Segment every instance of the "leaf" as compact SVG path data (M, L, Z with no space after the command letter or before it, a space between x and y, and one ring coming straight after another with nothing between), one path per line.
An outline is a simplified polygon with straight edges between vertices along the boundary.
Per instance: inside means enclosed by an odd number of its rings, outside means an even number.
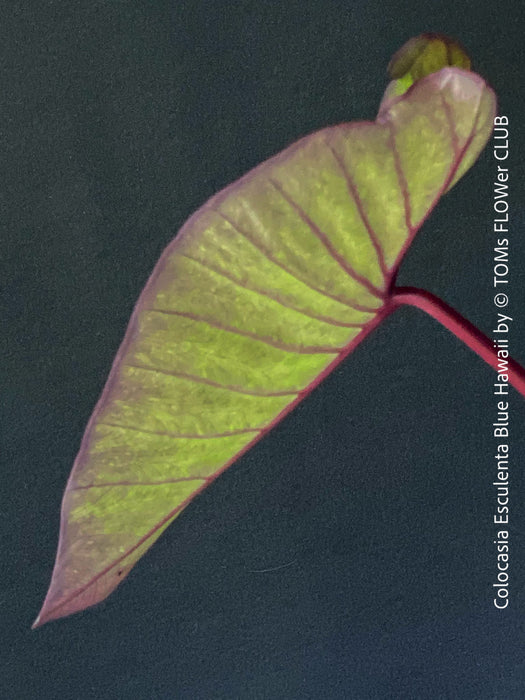
M377 121L334 126L305 137L213 197L192 216L164 252L139 299L101 397L90 419L63 498L59 548L49 592L34 626L88 607L105 598L181 511L205 487L285 416L390 312L389 295L399 263L420 226L440 197L474 162L490 135L495 109L495 96L479 76L458 68L446 68L421 79L400 97L387 90Z
M393 81L388 90L393 92L397 95L404 93L413 83L430 74L435 72L448 65L470 70L471 66L470 58L459 43L441 34L425 33L406 42L392 58L388 66L388 72Z

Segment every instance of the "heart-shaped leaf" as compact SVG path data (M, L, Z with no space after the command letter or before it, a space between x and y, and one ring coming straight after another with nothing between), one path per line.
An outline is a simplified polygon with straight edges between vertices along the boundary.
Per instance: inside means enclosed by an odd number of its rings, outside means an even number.
M475 161L491 132L495 108L495 96L480 77L460 68L446 68L418 80L402 95L390 85L376 121L344 124L309 135L259 166L208 201L188 221L163 254L138 301L102 395L89 422L64 495L58 553L50 589L35 625L82 609L104 599L193 497L267 432L306 395L390 312L389 300L393 280L401 260L421 224L439 199Z

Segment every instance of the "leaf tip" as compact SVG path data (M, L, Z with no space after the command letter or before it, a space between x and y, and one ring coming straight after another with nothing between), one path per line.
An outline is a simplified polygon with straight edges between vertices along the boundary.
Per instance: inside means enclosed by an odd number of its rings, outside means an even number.
M34 630L45 624L45 620L41 617L42 610L37 616L31 626L31 630Z
M60 615L53 615L53 609L49 609L49 606L46 599L43 604L37 616L33 622L31 626L31 631L41 627Z

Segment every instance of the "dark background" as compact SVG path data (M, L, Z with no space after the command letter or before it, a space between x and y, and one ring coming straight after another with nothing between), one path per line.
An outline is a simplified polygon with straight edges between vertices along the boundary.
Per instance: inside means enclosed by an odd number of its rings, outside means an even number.
M494 505L493 371L431 319L415 309L399 310L267 437L195 500L142 560L118 590L99 607L30 632L46 591L55 555L62 493L86 423L102 388L134 304L161 251L189 215L216 191L303 135L329 124L374 117L386 83L385 68L392 54L410 37L427 30L448 33L464 43L478 71L495 87L511 128L512 248L511 306L513 355L525 363L525 244L523 88L525 19L521 3L351 1L221 2L131 1L4 3L0 25L0 141L1 309L0 698L276 698L525 698L523 477L525 400L512 392L512 449L511 600L508 610L495 611L492 602L496 568ZM441 203L424 226L402 266L399 282L424 287L439 295L489 334L496 314L492 301L492 186L496 165L489 146L473 169Z

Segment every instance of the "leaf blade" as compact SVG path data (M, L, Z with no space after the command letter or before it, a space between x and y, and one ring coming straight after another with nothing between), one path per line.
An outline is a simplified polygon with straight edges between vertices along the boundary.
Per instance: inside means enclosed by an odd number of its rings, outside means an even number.
M479 77L458 69L446 69L421 80L381 112L378 121L330 127L300 140L211 199L192 216L163 254L138 301L105 388L87 428L64 495L58 553L50 589L35 626L104 600L191 499L267 432L328 374L388 313L388 287L401 258L420 225L439 198L476 158L489 136L495 103L493 94ZM417 128L425 133L423 140L414 137Z

